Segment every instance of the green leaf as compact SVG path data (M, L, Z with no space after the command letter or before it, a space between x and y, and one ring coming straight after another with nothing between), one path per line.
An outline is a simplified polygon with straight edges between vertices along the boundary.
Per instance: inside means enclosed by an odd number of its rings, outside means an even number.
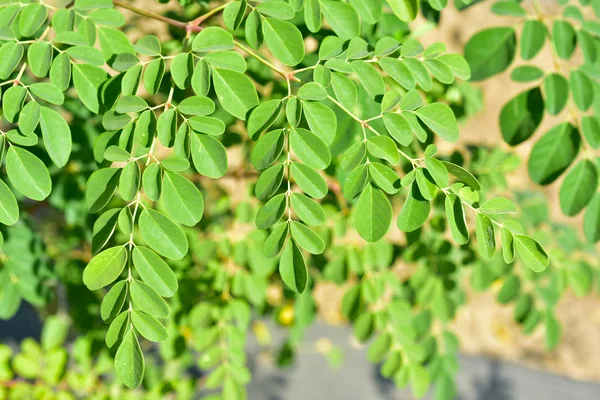
M282 280L289 288L298 293L303 293L306 288L308 280L308 270L303 256L301 251L292 239L285 247L280 259L279 270Z
M311 32L316 33L322 28L321 8L319 0L305 0L304 9L304 19L307 27Z
M41 114L41 108L38 102L34 101L29 101L22 109L19 114L18 120L19 130L23 135L28 136L32 134L37 126L40 120Z
M380 188L389 194L394 194L398 192L401 187L401 183L400 179L395 171L385 165L375 162L371 162L368 166L369 175L374 183Z
M123 311L112 321L107 331L105 341L107 345L110 349L114 349L117 345L121 343L124 336L127 332L129 328L129 311Z
M6 169L8 177L13 186L23 195L33 200L42 201L50 194L52 188L52 184L48 170L42 161L33 154L26 150L12 145L8 150L6 157Z
M160 40L154 35L147 35L142 37L138 40L134 46L134 49L139 53L148 56L159 56L161 53L161 47Z
M103 213L95 222L93 226L92 241L92 252L95 254L105 246L115 230L120 209L114 208Z
M344 184L343 191L344 196L349 200L351 200L355 197L362 192L367 183L369 178L369 174L367 166L364 163L355 169L348 175Z
M351 64L352 69L358 76L359 80L368 94L370 98L376 100L385 94L385 85L381 75L373 65L364 61L358 61L353 61Z
M544 113L544 101L540 89L537 87L521 93L512 99L503 106L500 115L500 128L504 139L509 145L514 146L519 144L525 141L531 137L541 123Z
M596 193L591 201L588 205L584 217L583 229L586 237L589 242L594 243L600 240L600 193Z
M22 8L19 18L19 32L24 37L32 37L36 31L41 28L46 21L48 16L48 12L46 6L38 3L32 3Z
M332 86L335 96L340 103L346 108L351 110L357 104L358 98L358 94L357 90L356 85L351 79L342 74L338 73L332 73Z
M225 125L221 119L215 117L201 116L194 116L187 121L189 125L195 132L204 133L214 136L218 136L222 135L225 131Z
M55 86L61 90L65 90L69 87L71 78L71 62L68 55L64 53L61 53L56 56L53 61L50 70L50 80Z
M153 288L161 296L166 297L170 297L174 295L178 288L178 283L174 273L166 263L153 251L148 248L142 246L138 246L133 249L132 257L136 270L142 280Z
M139 226L142 237L149 247L164 257L174 260L178 260L184 257L188 251L188 241L183 231L175 223L162 213L151 209L145 209L141 214L139 220Z
M328 88L331 84L331 79L332 71L328 68L323 65L318 64L320 65L316 65L313 71L313 78L314 82L320 85L324 88ZM313 98L318 98L322 97L322 92L320 93L315 92L312 94ZM306 99L309 100L311 99Z
M446 161L442 161L449 173L453 175L460 181L471 187L473 189L477 191L481 190L481 186L479 182L470 172L456 164Z
M451 233L453 239L460 245L466 244L469 240L469 234L464 207L461 200L458 196L451 194L447 194L445 201L445 210Z
M78 96L82 103L91 111L96 114L99 112L99 90L101 85L103 84L107 77L107 73L102 69L98 67L86 64L73 64L73 83Z
M478 242L479 252L484 258L489 259L495 254L495 245L496 247L494 228L493 224L489 217L483 214L478 213L476 219L476 234Z
M116 246L103 251L91 259L83 272L83 283L87 286L89 290L98 290L114 282L120 275L123 271L128 258L127 251L124 246Z
M23 56L24 51L22 45L11 41L4 44L0 47L0 79L3 80L7 79L12 73L15 69Z
M418 398L422 397L426 394L429 388L431 382L431 378L429 372L425 368L418 364L410 366L410 376L411 388L414 396Z
M360 23L358 15L354 8L349 4L332 0L320 0L320 7L323 14L331 27L338 37L343 40L349 40L359 35L360 31L359 32Z
M165 63L163 58L158 58L149 62L146 66L143 77L143 81L144 87L149 94L156 94L160 87L164 74L165 67ZM131 93L134 94L135 92Z
M416 0L386 0L392 9L394 13L400 20L405 22L409 22L415 19L419 12L419 5L420 3Z
M284 164L278 164L268 168L261 173L256 183L254 192L256 197L260 200L263 201L269 198L275 194L279 189L283 180L284 172Z
M366 342L373 334L375 330L375 315L371 312L365 312L360 314L359 314L353 324L353 333L356 338L361 342Z
M373 156L378 158L383 159L394 165L398 163L400 159L399 153L395 143L390 137L384 136L375 136L370 139L367 143L367 149L369 153Z
M471 80L477 81L482 80L502 72L507 69L514 59L516 44L516 34L513 28L509 27L493 27L480 31L470 38L464 48L465 58L471 69Z
M361 141L356 143L351 146L343 153L340 165L344 171L351 171L360 165L364 163L367 151L365 143Z
M547 33L546 25L540 21L532 19L528 19L524 24L521 36L521 40L520 44L521 48L521 57L525 60L529 60L535 57L541 49L543 47Z
M142 186L146 195L150 200L154 201L158 201L160 197L162 190L162 171L160 167L156 162L147 166L142 175Z
M120 312L127 298L128 288L125 280L121 280L112 286L110 290L106 294L103 299L101 305L101 316L104 321L109 321L114 319Z
M555 126L551 129L533 146L528 163L528 168L531 179L538 184L546 185L552 182L559 177L562 173L572 162L575 158L579 150L580 144L580 137L576 128L568 123L562 123Z
M406 89L410 90L415 88L415 80L409 69L403 60L399 60L395 58L385 57L378 61L379 66L393 79L399 84Z
M261 133L269 128L273 124L280 114L283 104L282 100L276 99L272 99L262 103L252 110L248 119L247 126L248 134L252 140L256 140Z
M514 238L512 233L505 227L501 227L501 240L502 252L504 261L508 264L513 262L515 255L515 251Z
M115 111L119 113L140 112L148 108L148 104L144 99L138 96L132 95L125 95L118 99L116 104Z
M413 137L411 128L408 122L405 117L400 114L396 113L389 113L384 115L383 120L386 127L391 137L395 139L397 142L403 146L407 146L411 144Z
M121 174L119 178L119 190L122 198L126 201L133 201L137 194L139 190L140 180L141 175L140 171L140 167L136 161L132 161L127 163L123 169Z
M325 169L331 163L331 154L325 142L308 130L301 128L296 128L291 130L290 137L291 146L294 152L302 162L316 169Z
M454 82L454 75L450 69L450 68L440 61L436 59L425 59L425 64L433 76L440 82L446 84L450 84Z
M18 204L13 193L12 192L3 180L0 180L0 223L4 224L9 226L14 224L18 221L19 217L19 209Z
M337 117L331 108L319 102L302 102L302 108L306 119L310 129L313 132L319 137L328 145L332 144L337 134Z
M555 349L560 342L561 336L561 331L562 331L560 322L556 318L553 313L549 310L546 314L545 320L546 338L546 347L549 351Z
M246 120L247 113L259 103L255 87L250 79L245 75L238 72L222 69L214 69L213 78L216 93L224 109L232 115L241 120Z
M424 123L435 133L443 139L449 142L455 142L459 138L458 126L454 114L448 105L440 103L434 103L425 106L415 111L415 113L423 123Z
M284 213L286 209L286 196L282 193L272 198L264 205L260 208L256 216L255 224L258 229L266 229L272 226L280 220Z
M12 86L8 89L7 89L2 98L2 106L3 116L6 120L10 122L14 122L17 116L23 105L24 100L27 94L27 90L21 86Z
M39 98L52 104L61 105L64 101L64 96L62 92L57 87L50 83L41 82L39 83L35 83L29 86L30 92Z
M582 111L586 110L591 106L594 99L594 87L591 80L582 72L578 70L572 70L570 74L570 85L575 105Z
M161 160L161 164L164 169L168 171L178 172L182 172L187 170L190 166L189 161L185 158L181 157L176 154L171 154L171 155Z
M283 130L279 129L267 133L261 136L252 150L251 159L252 165L259 171L267 168L275 162L280 156L284 147L285 137Z
M192 43L192 50L196 52L206 52L222 50L231 50L234 46L233 38L231 34L220 27L210 26L211 27L204 28L194 39Z
M369 24L375 24L381 20L383 0L350 0L350 4L352 5L363 20Z
M302 100L313 101L321 101L327 98L327 92L324 86L319 83L315 82L310 82L301 86L297 93L298 97Z
M529 82L534 81L540 79L544 76L544 72L539 68L535 66L527 65L523 65L515 68L511 73L511 79L516 82Z
M483 203L480 207L480 211L487 214L500 214L515 213L517 210L516 205L510 200L506 198L502 197L497 197L489 200Z
M134 54L135 52L133 46L127 37L124 32L110 27L98 27L98 35L101 49L104 56L105 60L111 63L117 58L124 53L129 54ZM92 45L93 41L89 44Z
M369 242L375 242L384 237L389 228L392 218L392 208L390 202L380 189L375 188L371 185L367 185L360 197L354 211L354 223L358 232L362 238Z
M511 275L506 280L498 293L497 299L499 303L503 304L507 304L515 299L519 296L521 287L521 283L519 277L515 275Z
M226 150L220 142L212 137L202 134L192 134L191 152L194 165L197 171L201 174L210 178L217 179L221 177L226 173L228 165Z
M243 21L247 8L247 4L246 0L240 1L235 1L227 5L223 12L223 20L227 28L233 31L237 30L241 25Z
M168 306L164 299L149 285L141 281L133 279L130 284L130 296L133 303L138 309L151 315L158 318L164 318L168 317L170 311Z
M291 236L296 244L307 251L312 254L321 254L325 249L325 244L321 238L313 231L305 225L301 223L296 221L291 221L290 228Z
M437 186L441 188L447 187L449 180L448 171L445 166L442 162L434 158L426 157L425 160L426 170Z
M588 160L581 160L566 176L561 185L560 190L560 207L564 214L568 216L575 216L590 202L595 193L598 186L598 173L595 164Z
M549 260L546 253L540 244L530 237L523 235L515 234L514 237L516 250L525 265L535 272L542 272L548 266Z
M471 71L470 67L465 58L458 54L449 53L447 54L443 54L437 57L437 59L446 65L451 71L455 77L465 80L469 80L471 76Z
M194 226L201 220L204 210L204 202L202 194L194 184L179 174L172 172L166 172L164 175L162 191L162 204L166 212L174 221L187 226Z
M597 117L587 116L583 116L581 119L581 127L583 135L588 144L593 148L596 149L600 148L600 121ZM24 112L22 110L21 114Z
M102 53L98 49L88 46L74 46L67 49L66 52L69 56L73 58L84 62L90 64L97 66L102 66L105 62Z
M40 124L45 147L48 154L54 163L58 168L65 166L70 156L72 144L71 139L71 132L69 126L61 114L47 107L41 107Z
M28 65L32 73L37 77L41 78L46 76L50 69L53 57L53 49L50 43L39 41L31 44L27 51L27 59Z
M145 367L143 354L133 330L132 328L128 333L126 333L115 355L115 368L116 374L120 382L132 389L140 386L143 378Z
M291 175L298 186L307 194L314 198L323 198L328 192L328 185L320 174L312 168L301 163L295 162L290 166Z
M399 229L405 232L410 232L414 231L422 226L428 218L431 209L431 205L429 201L425 200L419 189L418 184L414 182L398 217L397 224Z
M235 71L242 73L246 72L247 68L246 60L244 58L240 53L233 51L220 51L216 52L212 52L206 55L204 58L212 67L216 68L220 68L227 69Z
M141 311L133 310L131 316L132 323L136 330L145 338L150 341L159 342L166 340L168 338L168 334L167 330L157 319L150 315Z
M268 48L275 58L276 58L284 64L290 66L294 66L300 63L304 58L305 52L304 45L304 41L301 33L296 26L289 22L271 18L264 18L262 21L263 32L265 41ZM278 5L275 7L279 8L282 6ZM260 3L264 5L269 3Z
M252 48L257 49L262 45L263 41L262 18L259 12L254 9L248 16L246 20L245 27L245 36L248 43Z
M554 20L552 28L552 41L557 54L561 59L568 60L574 52L576 45L576 34L574 29L569 22L562 20Z
M277 256L281 251L285 245L289 231L289 224L287 221L279 224L274 227L270 234L265 241L263 247L263 253L266 257L273 258Z
M305 195L297 193L292 193L291 198L291 204L292 208L298 217L308 225L321 225L325 220L326 216L323 207Z
M173 81L179 89L184 89L190 86L193 72L194 72L194 67L193 58L190 53L179 53L173 60L171 64L170 70Z
M118 184L119 176L121 172L121 168L103 168L92 173L87 183L86 190L86 201L90 213L95 213L103 209L111 199Z

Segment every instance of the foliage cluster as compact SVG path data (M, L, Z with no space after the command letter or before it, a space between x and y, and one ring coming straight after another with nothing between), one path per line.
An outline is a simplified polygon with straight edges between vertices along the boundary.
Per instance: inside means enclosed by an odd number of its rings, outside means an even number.
M369 343L369 360L381 364L381 373L422 397L433 384L437 399L454 398L458 342L448 325L466 299L468 287L484 291L500 280L499 303L515 303L515 319L527 334L543 324L549 349L558 343L561 329L552 310L569 286L581 296L592 290L595 272L585 261L568 262L565 252L590 250L576 240L555 243L558 228L528 212L511 219L518 206L508 198L505 177L520 162L512 154L483 148L442 155L435 143L459 140L459 121L478 109L480 97L467 80L481 80L509 68L517 48L514 28L492 28L476 34L465 47L465 59L439 43L424 47L408 25L420 12L433 21L438 21L446 1L385 0L311 0L229 1L210 5L185 2L180 15L161 14L120 0L78 0L64 4L4 0L0 2L1 157L0 210L3 238L0 274L0 318L12 318L23 300L56 315L47 318L40 345L27 339L15 356L9 347L0 347L0 382L9 382L0 394L15 399L33 391L38 398L157 396L172 393L188 399L196 388L189 369L196 364L206 375L202 388L215 398L243 400L250 375L244 350L249 329L270 315L289 328L289 337L276 354L280 365L288 365L318 309L311 292L321 283L330 282L348 287L339 311L352 325L356 338ZM515 68L512 75L516 80L543 79L543 91L535 87L511 101L500 116L503 138L513 146L531 137L544 113L559 114L570 86L575 110L596 109L598 30L581 16L581 28L568 37L562 17L551 42L561 60L571 56L576 36L586 62L570 75L568 84L532 66ZM580 147L600 144L597 118L573 114L574 121L558 124L535 145L528 166L534 182L551 183L574 162ZM597 160L587 156L568 173L561 188L561 207L570 216L587 206L586 234L591 241L598 241L600 205L597 188ZM530 60L544 44L538 15L525 21L521 57ZM168 39L136 34L151 19L170 27ZM494 12L525 17L518 2L504 1L493 5ZM64 345L70 325L78 336L68 353ZM127 22L120 9L126 9L141 17ZM573 19L577 7L568 5L564 15ZM410 274L398 274L398 265L410 265Z

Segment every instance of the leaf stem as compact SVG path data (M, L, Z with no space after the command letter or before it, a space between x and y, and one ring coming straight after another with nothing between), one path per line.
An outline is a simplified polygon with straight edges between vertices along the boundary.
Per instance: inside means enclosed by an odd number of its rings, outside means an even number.
M234 44L249 55L253 57L266 66L271 69L275 72L279 74L287 80L292 79L289 74L285 71L277 67L246 46L239 42L234 40ZM298 79L294 77L294 80L299 81Z
M193 20L189 22L189 24L194 26L198 26L203 22L212 16L225 9L232 1L223 4L213 9Z
M187 31L199 32L202 28L189 22L190 23L175 20L153 12L138 8L124 1L117 0L113 0L113 4L118 7L126 9L140 15L160 21L179 28L183 29Z

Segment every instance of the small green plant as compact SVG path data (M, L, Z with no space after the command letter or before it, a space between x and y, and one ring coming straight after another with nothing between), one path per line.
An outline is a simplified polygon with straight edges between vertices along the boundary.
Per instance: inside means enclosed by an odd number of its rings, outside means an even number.
M543 320L553 348L561 334L552 310L566 286L557 287L555 301L543 305L537 294L558 276L539 240L531 236L537 228L506 217L518 210L514 202L495 193L506 190L505 175L516 167L514 155L479 148L474 154L442 154L434 142L456 142L460 135L456 116L467 118L480 108L478 91L464 81L483 78L498 55L473 56L473 40L467 47L467 58L448 52L441 42L424 48L407 24L417 17L421 3L407 0L311 0L233 1L207 5L183 2L178 14L164 13L159 5L144 6L124 1L80 0L54 5L43 2L0 2L1 155L4 167L0 188L0 219L6 239L0 276L0 317L11 318L23 300L61 315L48 320L44 331L61 354L60 372L41 380L45 395L86 397L95 390L116 398L147 393L157 397L176 392L184 399L193 396L192 380L182 376L195 364L207 374L202 390L218 390L214 398L243 399L250 376L243 349L253 321L272 316L291 332L275 359L287 366L318 309L311 292L322 282L348 286L340 308L360 341L370 341L369 359L381 365L382 374L422 397L433 383L438 399L454 398L458 342L448 325L465 299L464 273L472 267L473 285L485 290L496 279L504 280L500 303L516 302L516 317L528 334ZM7 391L37 390L38 376L28 375L20 360L50 351L42 339L42 352L28 340L11 362L19 383ZM68 314L79 337L70 359L53 327ZM166 40L141 33L149 20L169 28ZM112 389L105 360L113 360L116 380L134 390ZM425 15L439 15L446 2L423 3ZM394 270L398 261L411 265L411 273L403 278ZM541 288L532 294L520 287L522 278ZM84 364L89 376L75 374ZM126 21L121 9L136 17ZM15 380L6 372L0 382ZM10 359L3 347L1 362Z

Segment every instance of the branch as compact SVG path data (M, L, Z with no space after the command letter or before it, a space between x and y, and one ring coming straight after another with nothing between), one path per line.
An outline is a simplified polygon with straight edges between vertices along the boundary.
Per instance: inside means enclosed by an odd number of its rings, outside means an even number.
M185 30L189 32L198 32L203 29L198 26L191 23L184 22L175 20L153 12L138 8L124 1L117 0L113 0L113 4L118 7L124 8L137 14L163 22L175 27Z

